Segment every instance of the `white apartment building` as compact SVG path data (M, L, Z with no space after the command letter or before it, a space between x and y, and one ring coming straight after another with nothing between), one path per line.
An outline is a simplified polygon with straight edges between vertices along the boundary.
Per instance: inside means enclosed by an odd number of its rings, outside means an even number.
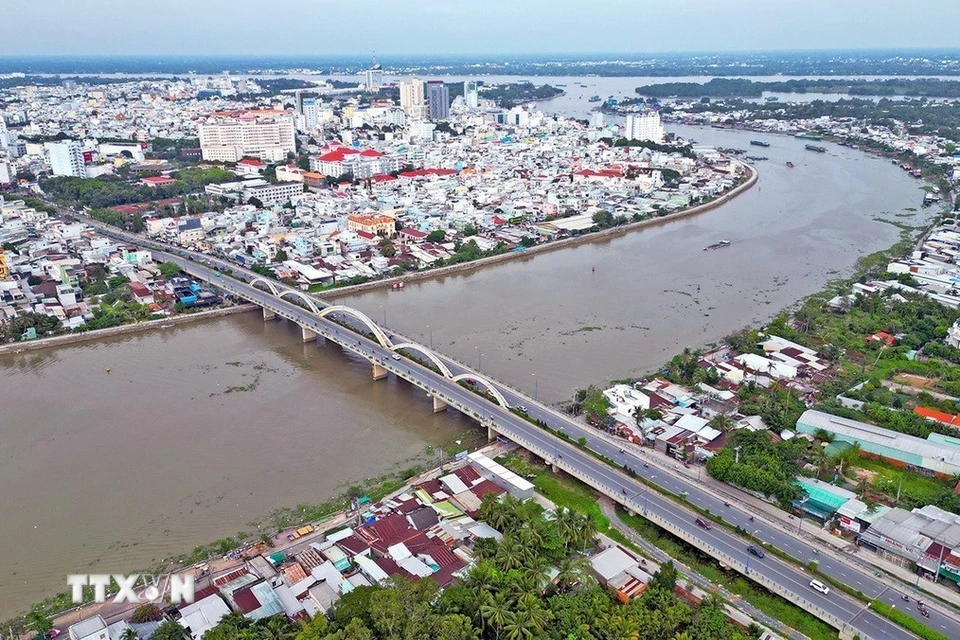
M267 183L256 186L250 186L244 189L242 193L242 201L247 202L252 197L257 199L265 206L270 206L276 203L284 203L290 200L295 196L304 194L304 186L302 182L292 182L290 183L279 183L273 184Z
M268 162L276 162L286 159L287 154L296 151L294 121L293 115L286 111L268 111L262 110L213 115L199 126L199 136L203 159L212 161L235 162L246 156L255 157Z
M43 145L54 176L63 176L86 177L81 142L73 140L58 142L48 142Z
M464 81L464 101L466 106L470 109L477 109L479 106L479 98L477 81Z
M400 106L409 118L426 118L426 108L424 94L424 87L423 82L416 78L410 79L399 83L400 95Z
M368 91L378 91L383 85L383 72L381 66L378 64L365 71L365 86Z
M627 115L624 135L628 140L651 141L659 143L663 140L664 132L659 112L655 111L651 111L643 113Z

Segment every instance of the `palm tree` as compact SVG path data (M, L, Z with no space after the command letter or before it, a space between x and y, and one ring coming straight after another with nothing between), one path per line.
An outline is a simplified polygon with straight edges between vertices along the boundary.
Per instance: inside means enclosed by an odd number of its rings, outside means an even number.
M541 601L537 596L531 593L526 593L517 600L515 611L509 615L507 623L504 627L507 640L530 640L541 636L543 632L547 627L552 617L550 612L543 608Z
M688 631L682 631L675 633L672 640L692 640L692 637Z
M511 536L504 536L499 545L494 559L497 566L503 571L507 571L522 568L528 553L528 549Z
M732 425L732 420L727 414L719 413L710 420L710 425L721 432L725 432L729 430Z
M121 640L139 640L139 635L135 629L131 627L127 627L122 633L120 637Z
M509 595L506 591L500 591L495 594L488 593L480 608L480 615L485 628L492 628L495 632L495 636L499 640L501 632L510 619L510 611L512 607L512 601Z
M574 557L567 557L561 560L558 567L559 572L554 579L554 583L559 591L563 592L583 581L584 577L588 575L586 561L583 557L578 556Z

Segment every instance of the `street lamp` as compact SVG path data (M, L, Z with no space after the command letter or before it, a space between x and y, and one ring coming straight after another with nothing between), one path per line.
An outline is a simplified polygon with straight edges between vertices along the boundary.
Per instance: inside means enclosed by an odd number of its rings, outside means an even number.
M431 325L427 325L427 328L429 332L429 344L431 349L433 348L432 329Z
M477 351L478 357L478 371L482 372L482 355L483 355L479 348L479 346L475 346L475 350Z
M382 311L383 317L383 324L386 325L386 310L385 306L381 304L380 306Z
M801 533L803 518L804 506L810 496L807 496L800 500L800 505L798 521L798 529L797 534Z
M534 400L537 401L538 399L538 380L535 373L530 374L533 376L535 384Z

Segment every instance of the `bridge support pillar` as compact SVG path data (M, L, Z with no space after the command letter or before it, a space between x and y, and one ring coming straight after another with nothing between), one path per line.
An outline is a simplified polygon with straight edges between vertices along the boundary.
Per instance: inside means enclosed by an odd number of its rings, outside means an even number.
M373 380L380 380L386 378L388 374L388 370L382 366L376 363L372 363L372 374Z
M435 396L433 398L433 412L438 413L446 410L448 405L442 400L439 397Z
M488 442L492 442L496 440L497 436L497 434L492 427L488 426L487 428L487 432Z
M266 321L274 320L276 318L276 314L265 307L262 307L263 320Z
M310 329L301 326L301 331L302 341L305 343L317 339L317 333Z

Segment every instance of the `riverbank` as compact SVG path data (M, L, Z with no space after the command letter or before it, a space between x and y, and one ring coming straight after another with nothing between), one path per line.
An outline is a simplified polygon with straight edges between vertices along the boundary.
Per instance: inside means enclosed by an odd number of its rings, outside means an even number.
M26 342L19 342L0 345L0 356L15 354L78 343L99 340L106 338L133 333L137 333L186 324L208 319L229 316L252 311L259 309L258 305L250 304L243 304L230 307L173 316L166 318L84 332L78 332L38 339Z
M524 249L462 263L349 286L320 291L316 294L326 299L333 299L381 288L388 288L399 281L407 284L441 278L450 275L466 273L515 260L526 259L544 253L607 240L649 227L654 227L707 212L729 202L755 185L759 177L758 172L752 165L739 161L749 172L749 176L744 182L712 201L662 216L648 219L579 236L548 242Z

